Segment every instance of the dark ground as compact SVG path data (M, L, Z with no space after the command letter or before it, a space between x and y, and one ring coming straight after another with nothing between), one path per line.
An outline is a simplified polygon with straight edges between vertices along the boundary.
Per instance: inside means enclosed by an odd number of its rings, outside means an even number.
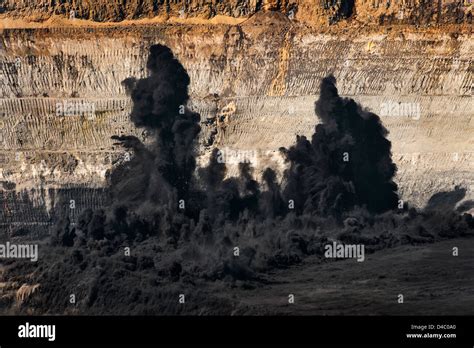
M316 255L307 257L300 263L284 268L271 269L250 280L215 280L189 276L177 281L163 279L158 277L159 270L155 268L124 271L120 269L99 275L100 266L78 275L71 264L70 274L61 270L58 280L53 277L46 283L41 283L38 291L26 297L24 302L18 304L18 289L21 284L34 284L31 277L24 274L15 281L18 285L10 287L0 284L0 312L4 314L26 314L41 315L46 314L89 315L241 315L474 315L474 238L457 238L443 241L418 245L403 245L366 254L364 262L358 262L354 259L338 260L327 260ZM68 302L70 292L76 293L77 303L71 306ZM186 295L186 304L180 304L177 297L182 293ZM295 295L295 304L288 304L288 294ZM459 257L452 256L452 250L455 246L459 248ZM398 304L398 294L404 294L404 304ZM50 265L51 271L58 266L54 262ZM50 257L63 257L59 254Z
M240 307L247 307L247 314L338 315L474 315L474 238L468 239L457 239L418 246L403 246L366 255L366 261L359 263L352 259L320 263L317 257L308 257L303 263L284 270L277 270L270 273L267 279L269 283L255 290L225 289L218 286L209 286L209 293L224 298L233 297ZM288 304L288 294L295 294L295 304ZM459 249L459 257L452 256L452 249L456 245ZM404 304L398 304L398 294L404 294Z

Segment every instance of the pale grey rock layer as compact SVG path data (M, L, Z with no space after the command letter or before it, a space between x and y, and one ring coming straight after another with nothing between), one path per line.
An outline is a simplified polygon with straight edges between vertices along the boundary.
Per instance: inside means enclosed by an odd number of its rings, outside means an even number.
M58 201L53 192L58 189L74 188L71 194L81 207L101 205L100 191L89 190L104 187L106 171L118 160L123 160L125 151L115 146L109 136L116 134L134 134L145 139L142 130L135 129L128 119L131 103L121 82L128 77L146 76L147 49L151 44L160 43L170 46L187 70L191 79L191 107L201 115L203 129L199 151L202 165L214 145L230 151L240 150L252 154L257 176L267 165L283 171L285 167L277 148L293 144L297 134L311 136L317 119L313 111L321 78L333 73L341 95L353 98L366 108L380 115L392 141L394 159L398 167L397 181L403 199L421 207L436 192L453 190L458 184L468 190L466 199L474 199L474 41L471 35L449 35L409 32L398 34L358 34L356 30L345 35L321 34L284 25L267 31L253 26L204 26L194 30L188 26L159 25L155 27L127 28L4 30L0 60L0 181L4 182L1 197L10 210L4 209L2 219L10 224L26 222L35 224L45 216L23 211L30 208L21 192L27 192L34 205L50 211ZM93 103L96 117L57 115L57 103ZM212 146L206 143L212 131L216 132ZM230 165L229 175L237 173L236 165ZM400 110L392 106L397 104L410 107ZM393 109L387 115L387 105Z

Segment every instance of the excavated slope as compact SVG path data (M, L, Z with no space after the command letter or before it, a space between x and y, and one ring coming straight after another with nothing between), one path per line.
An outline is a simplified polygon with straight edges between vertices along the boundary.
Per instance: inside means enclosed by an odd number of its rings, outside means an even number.
M230 152L237 150L250 157L257 174L268 165L283 171L284 164L278 152L279 147L292 145L297 134L310 136L317 121L314 111L320 79L332 73L337 79L340 94L351 97L382 117L393 145L394 159L399 168L397 179L403 199L421 206L436 192L453 190L456 185L468 188L467 199L474 199L474 64L474 42L469 25L418 29L408 26L380 27L375 30L344 23L335 27L315 29L290 20L279 12L262 12L239 25L200 25L160 23L143 25L42 27L31 29L3 29L2 34L2 53L0 57L0 137L0 179L2 183L0 223L11 230L24 225L47 226L54 215L54 208L58 203L58 190L76 203L76 212L87 206L100 206L103 202L102 189L106 172L117 161L127 158L122 149L114 146L109 136L116 134L134 134L145 137L129 123L130 100L121 82L128 77L146 76L147 49L151 44L160 43L170 46L187 70L191 79L192 107L201 114L203 128L200 151L203 162L212 148L217 146ZM57 116L58 105L94 105L94 117L81 115ZM9 15L21 13L25 1L10 9ZM231 174L236 172L236 165L231 166ZM76 218L75 212L71 212L71 220Z

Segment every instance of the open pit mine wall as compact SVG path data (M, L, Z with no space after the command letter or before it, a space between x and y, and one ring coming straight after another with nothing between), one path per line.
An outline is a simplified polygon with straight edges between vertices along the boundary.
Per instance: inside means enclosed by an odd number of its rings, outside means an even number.
M72 18L85 19L100 22L129 20L154 17L162 17L197 18L209 19L218 15L228 16L237 18L250 16L258 12L270 10L277 11L294 19L309 25L332 24L347 18L356 18L363 23L380 24L392 24L396 23L413 24L458 23L472 23L472 0L466 0L230 0L226 1L210 0L136 0L132 1L86 0L65 1L47 0L3 0L0 4L0 13L7 13L8 17L35 20L44 20L56 15Z
M474 42L470 34L384 30L372 34L354 30L322 34L287 21L282 21L270 28L253 24L237 26L217 25L158 25L151 27L130 26L111 28L4 29L1 37L0 78L0 226L11 235L22 235L28 228L44 235L58 207L75 200L75 209L67 209L73 222L82 208L102 206L105 173L118 160L124 160L124 150L113 146L110 136L116 134L134 134L145 137L129 123L130 101L121 83L126 77L145 77L148 48L151 44L160 43L170 46L190 74L192 102L190 106L201 114L202 128L200 152L203 159L214 146L229 150L242 150L253 162L257 176L265 166L284 169L277 148L294 144L296 134L311 136L317 121L314 111L320 80L331 73L336 77L340 93L353 98L382 117L393 145L394 159L399 169L396 179L403 199L421 206L434 194L460 185L468 189L467 198L474 198L474 165L473 64ZM94 106L93 114L64 113L70 105ZM67 203L57 204L60 193Z

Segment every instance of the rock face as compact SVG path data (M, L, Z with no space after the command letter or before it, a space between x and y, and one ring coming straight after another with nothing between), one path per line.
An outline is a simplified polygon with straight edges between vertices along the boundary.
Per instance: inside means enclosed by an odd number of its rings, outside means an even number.
M439 23L472 23L472 1L468 0L310 0L238 0L221 1L201 0L130 0L113 2L105 0L98 0L92 1L86 0L68 1L40 0L4 0L0 13L7 12L9 17L26 18L37 20L45 20L54 15L58 15L101 22L127 20L159 16L166 18L174 16L183 18L194 17L209 19L217 15L223 15L237 18L244 17L266 10L277 11L308 24L319 24L323 22L332 24L346 18L356 17L365 23L386 24L401 23L416 24Z
M277 148L293 144L297 134L310 136L317 121L314 111L320 79L332 73L336 78L340 94L351 97L381 116L393 145L394 159L399 168L397 179L403 199L421 207L433 194L460 186L468 189L466 199L474 199L474 42L469 24L471 8L458 1L425 2L421 1L231 1L227 2L193 1L128 1L117 4L105 1L64 3L8 0L3 3L3 18L32 17L46 19L55 14L66 14L74 8L77 17L99 21L117 21L158 15L179 16L180 9L184 8L184 16L212 17L219 14L240 17L257 13L239 25L183 24L160 23L152 25L137 24L40 27L33 29L3 29L0 62L0 204L0 228L20 229L25 225L48 226L59 206L74 204L76 210L71 210L71 220L85 206L97 207L103 204L102 190L106 171L130 155L114 145L109 136L117 134L134 134L144 139L146 135L129 123L130 101L121 82L128 77L142 77L146 75L147 52L150 45L160 42L170 47L188 71L191 79L192 108L201 114L202 132L200 151L202 162L216 145L233 156L247 155L256 169L257 177L267 165L282 171L285 167ZM386 24L395 23L465 23L448 26L416 28L410 25L365 27L363 23ZM237 165L229 160L230 174L235 173ZM403 7L403 15L395 15Z

